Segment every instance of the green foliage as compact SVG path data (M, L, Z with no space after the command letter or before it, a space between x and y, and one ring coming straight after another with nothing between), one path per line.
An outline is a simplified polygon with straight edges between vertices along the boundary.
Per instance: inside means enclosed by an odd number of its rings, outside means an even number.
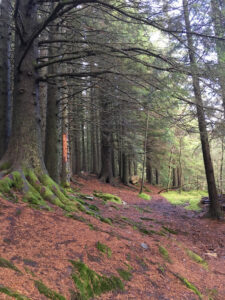
M132 277L132 275L130 271L125 270L121 268L118 268L117 271L121 278L126 281L130 281Z
M97 249L101 252L107 254L108 257L110 258L112 254L112 252L110 248L106 245L101 243L101 242L98 241L96 244Z
M199 296L200 299L204 298L203 297L202 295L196 286L188 281L187 279L183 277L178 274L175 274L176 277L179 278L182 283L188 288L192 290L195 294Z
M0 267L4 268L8 268L21 273L21 272L14 264L7 260L1 257L0 258Z
M158 248L160 253L164 259L170 263L172 262L168 252L163 246L159 245L159 247Z
M112 194L99 192L94 192L93 194L94 196L102 199L106 202L108 201L117 203L118 204L122 204L122 202L120 198L121 197L116 196Z
M184 207L186 208L184 209L200 211L199 203L202 197L209 195L204 191L197 191L193 190L193 191L186 192L188 191L182 191L181 193L174 191L169 191L165 193L162 193L162 197L163 196L171 203L175 205L183 205L187 204L188 205Z
M196 262L202 265L203 265L206 269L208 265L207 263L202 257L188 249L186 251L189 257Z
M144 193L140 193L138 196L143 199L146 200L150 200L151 198L151 196Z
M67 299L63 296L52 290L46 286L40 281L35 281L35 285L40 293L41 294L45 295L48 298L54 300L65 300Z
M79 292L77 299L83 300L87 300L96 296L98 296L102 294L103 293L113 290L123 290L124 287L122 282L118 277L114 276L106 277L107 276L102 276L89 268L89 267L82 262L78 261L71 261L72 264L74 268L73 269L72 278Z
M0 293L2 293L14 298L18 300L30 300L29 298L15 291L14 291L11 289L2 285L0 285Z

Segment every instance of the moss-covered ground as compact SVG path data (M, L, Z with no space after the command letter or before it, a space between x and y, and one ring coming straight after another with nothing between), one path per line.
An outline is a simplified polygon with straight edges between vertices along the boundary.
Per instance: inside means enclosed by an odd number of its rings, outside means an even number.
M206 196L208 195L207 192L203 191L195 190L191 190L193 191L182 191L181 193L177 191L169 191L165 193L160 194L165 197L171 204L176 205L185 205L185 209L189 210L193 210L198 211L201 209L199 205L201 198Z

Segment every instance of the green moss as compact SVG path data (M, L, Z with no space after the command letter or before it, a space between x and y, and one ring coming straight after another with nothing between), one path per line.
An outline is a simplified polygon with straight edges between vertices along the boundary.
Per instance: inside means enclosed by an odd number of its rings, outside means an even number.
M14 264L7 260L1 257L0 258L0 267L4 268L8 268L21 273L21 272Z
M13 185L13 181L8 177L6 177L0 180L0 192L4 194L8 194L10 191Z
M94 211L99 211L99 208L97 206L93 205L88 205L88 208Z
M39 291L39 293L44 295L48 298L54 300L66 300L66 298L58 293L52 290L46 286L40 281L35 281L35 285Z
M181 193L174 191L170 191L166 193L162 193L163 196L171 203L175 205L185 205L185 209L190 210L194 210L198 211L202 208L199 207L199 203L202 197L208 195L207 192L203 191L198 191L192 190L194 191L182 191Z
M116 196L112 194L99 192L94 192L93 194L94 196L102 199L106 202L108 201L117 203L118 204L122 204L122 202L120 198L121 197Z
M47 205L46 201L45 201L37 190L29 183L28 184L29 190L26 192L22 199L23 201L32 204L30 205L34 205L40 208L41 207L45 208L43 209L51 210L51 208Z
M17 292L12 290L9 288L2 285L0 285L0 293L2 293L14 298L18 300L30 300L29 298Z
M112 254L112 252L110 248L106 245L101 243L101 242L98 241L96 244L96 248L101 252L107 254L108 257L110 258Z
M99 216L99 220L102 222L106 223L110 225L112 225L112 221L108 218L105 218L101 216Z
M0 170L0 171L4 171L10 169L11 167L11 163L7 162L6 162L2 164L1 163Z
M138 196L143 199L146 200L150 200L151 198L151 196L144 193L140 193Z
M206 268L208 267L208 265L206 261L201 257L197 254L188 249L187 248L186 252L191 259L196 262L202 265Z
M78 261L71 261L72 265L73 265L74 269L73 268L72 278L76 286L79 291L79 294L77 298L81 300L87 300L96 296L98 296L102 294L103 293L113 290L123 290L123 284L121 280L117 277L115 276L105 277L107 276L102 276L89 268L89 267L82 262Z
M12 172L11 174L13 178L13 187L20 191L23 189L24 185L24 180L21 175L20 172L16 171Z
M195 294L199 296L200 299L204 298L203 297L202 295L196 286L188 281L187 279L183 277L178 274L175 274L176 277L179 278L182 283L188 288L192 290Z
M165 260L171 263L172 262L168 252L163 246L159 245L159 247L158 248L160 253Z
M121 278L126 281L130 281L132 277L132 275L130 271L125 270L121 268L118 268L117 271Z

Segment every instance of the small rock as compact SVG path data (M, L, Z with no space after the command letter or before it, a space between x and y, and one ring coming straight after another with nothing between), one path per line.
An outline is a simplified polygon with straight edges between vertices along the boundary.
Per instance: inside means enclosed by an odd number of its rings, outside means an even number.
M146 250L149 248L147 244L143 243L141 243L141 247L145 249Z
M122 202L122 203L124 206L127 205L127 202L123 201Z

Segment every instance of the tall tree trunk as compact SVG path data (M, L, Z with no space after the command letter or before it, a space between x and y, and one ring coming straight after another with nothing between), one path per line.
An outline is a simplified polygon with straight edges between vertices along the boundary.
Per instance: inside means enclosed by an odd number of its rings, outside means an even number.
M147 111L146 126L145 130L144 145L144 155L142 167L142 175L141 180L140 195L143 192L144 178L145 169L146 161L147 143L148 134L149 120L149 108Z
M128 185L129 185L129 163L128 156L124 151L123 154L123 173L122 171L123 175L122 180L123 184Z
M107 90L107 86L105 82L104 82L101 88L100 94L101 114L101 159L102 165L99 177L103 182L113 183L112 157L112 136L111 121L110 123L111 117L111 111L110 109L111 107L109 99L104 95L104 91Z
M56 82L54 80L48 83L47 92L47 106L46 125L46 129L45 152L45 161L46 167L50 176L57 182L59 182L59 160L58 141L59 137L58 130L58 112L59 114L58 104L59 96ZM55 64L48 66L48 72L53 75L56 71L56 67ZM49 56L52 57L55 55L55 51L50 46L49 51ZM54 39L54 35L50 32L49 36L50 40Z
M25 56L27 44L22 41L17 31L15 32L15 55L14 62L15 66L14 73L14 91L12 132L7 150L3 158L3 161L8 161L15 169L28 168L32 168L39 172L46 172L42 154L40 130L40 122L37 79L37 74L35 68L35 64L37 57L37 50L36 43L32 43ZM31 6L29 0L20 1L19 15L15 16L18 22L22 19L23 21L23 29L26 34L24 37L31 37L37 26L37 6L35 1Z
M184 17L187 35L188 49L189 56L191 67L193 86L196 104L199 129L203 155L205 169L207 181L209 197L210 199L210 204L209 213L211 217L216 218L221 218L221 210L219 205L217 192L212 161L211 157L206 124L203 106L203 103L201 95L201 91L199 81L197 74L197 68L196 61L194 53L194 46L192 36L190 33L191 31L191 27L189 17L189 13L188 0L183 0Z
M8 141L10 128L10 123L9 125L10 120L9 116L10 100L10 57L9 49L10 45L9 32L9 0L2 0L0 3L0 160L4 153L5 153Z

